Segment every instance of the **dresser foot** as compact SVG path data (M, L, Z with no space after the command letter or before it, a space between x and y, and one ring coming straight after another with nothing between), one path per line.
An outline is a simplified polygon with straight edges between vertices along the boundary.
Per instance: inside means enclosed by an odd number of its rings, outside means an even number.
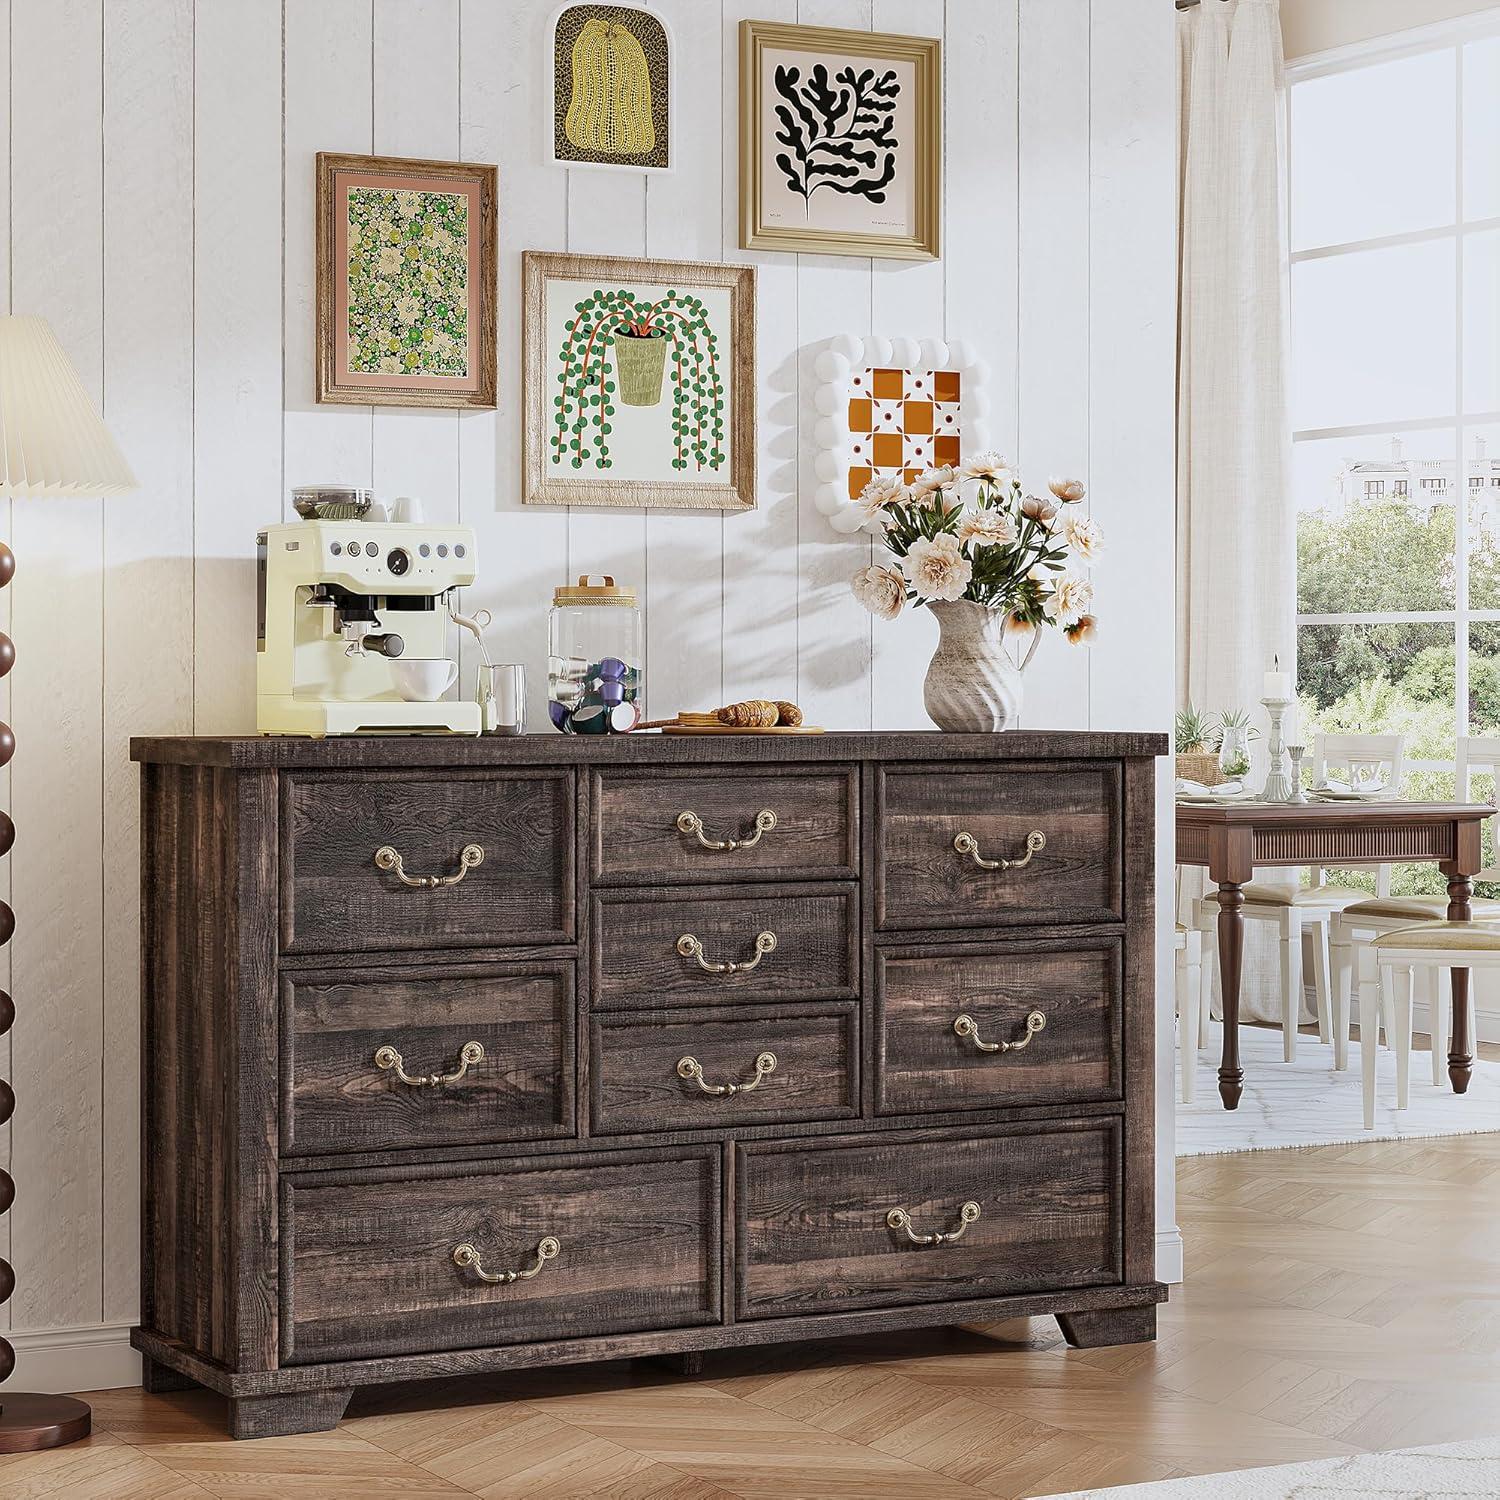
M1156 1307L1154 1303L1145 1306L1056 1314L1058 1325L1067 1343L1072 1347L1091 1348L1153 1341L1156 1336Z
M229 1398L229 1427L232 1438L243 1439L289 1435L330 1430L336 1427L343 1416L353 1393L352 1388L331 1388L291 1394Z
M142 1387L148 1394L161 1394L197 1388L198 1382L168 1366L153 1360L150 1356L142 1355Z
M662 1361L677 1373L688 1378L698 1377L703 1373L704 1363L704 1353L700 1350L693 1350L659 1356Z

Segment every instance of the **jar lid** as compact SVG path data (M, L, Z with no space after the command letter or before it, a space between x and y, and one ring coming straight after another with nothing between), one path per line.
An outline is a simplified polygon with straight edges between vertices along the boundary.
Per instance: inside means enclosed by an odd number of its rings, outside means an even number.
M611 605L633 608L637 605L636 591L630 587L616 585L613 575L602 575L602 583L596 585L590 581L593 575L580 575L576 586L558 586L554 592L554 606L592 605Z

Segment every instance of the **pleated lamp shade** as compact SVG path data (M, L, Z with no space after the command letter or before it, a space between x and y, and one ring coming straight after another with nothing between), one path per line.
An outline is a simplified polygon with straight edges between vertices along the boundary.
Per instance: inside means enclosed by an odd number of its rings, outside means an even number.
M0 498L110 496L136 488L135 478L47 321L41 317L0 316Z

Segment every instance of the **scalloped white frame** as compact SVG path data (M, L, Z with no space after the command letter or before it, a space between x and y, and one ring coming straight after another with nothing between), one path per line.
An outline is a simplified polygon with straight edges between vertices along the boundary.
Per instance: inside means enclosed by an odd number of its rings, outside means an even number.
M957 372L960 377L960 450L966 458L989 447L987 380L991 369L964 340L861 338L841 334L817 354L812 368L819 381L814 391L814 405L818 414L814 432L817 448L815 505L838 533L851 534L862 529L879 534L879 521L866 521L847 490L851 454L848 409L853 373L860 369L891 368Z

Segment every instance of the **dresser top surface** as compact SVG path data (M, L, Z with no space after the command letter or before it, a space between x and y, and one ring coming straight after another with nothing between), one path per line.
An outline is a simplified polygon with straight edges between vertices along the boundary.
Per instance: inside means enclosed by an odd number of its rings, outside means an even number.
M957 762L1155 757L1167 753L1167 737L1160 733L1027 730L990 734L953 734L934 731L833 732L804 735L662 735L646 732L622 736L571 736L549 731L517 736L385 735L314 738L286 736L204 736L132 737L130 758L143 763L204 765L248 769L319 769L446 766L465 767L584 764L605 767L636 767L906 760Z

